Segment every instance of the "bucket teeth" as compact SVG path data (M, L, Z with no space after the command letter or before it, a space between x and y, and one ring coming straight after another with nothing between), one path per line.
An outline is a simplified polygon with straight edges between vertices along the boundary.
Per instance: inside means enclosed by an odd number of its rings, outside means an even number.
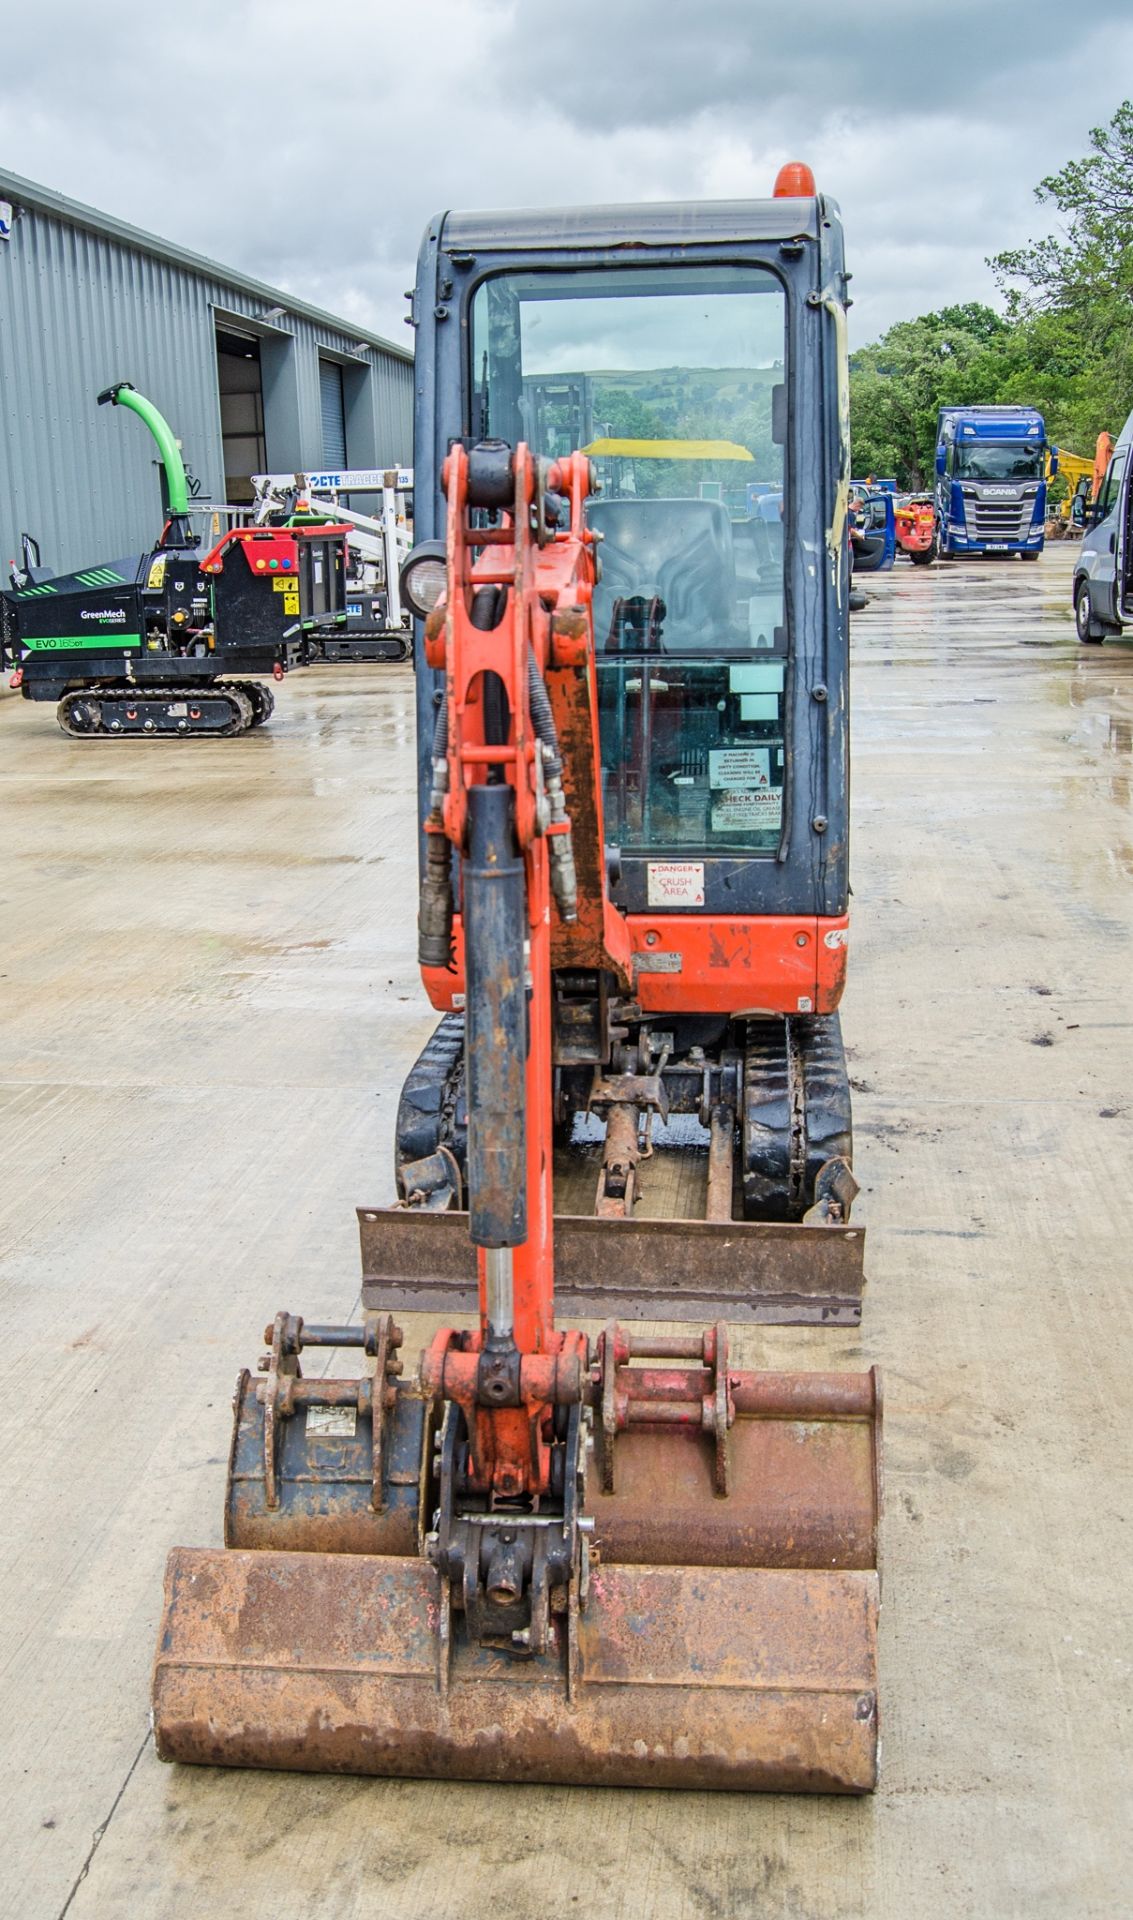
M568 1697L564 1622L548 1656L519 1663L464 1639L458 1616L443 1690L438 1675L440 1583L426 1562L414 1558L177 1549L167 1563L165 1605L154 1677L154 1722L158 1755L167 1760L314 1771L570 1784L862 1793L876 1778L876 1574L725 1567L596 1567L577 1631L577 1673Z

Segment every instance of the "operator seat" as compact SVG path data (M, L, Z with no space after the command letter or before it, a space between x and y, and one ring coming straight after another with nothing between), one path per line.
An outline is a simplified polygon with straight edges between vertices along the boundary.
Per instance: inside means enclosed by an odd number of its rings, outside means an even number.
M666 609L659 637L663 653L714 652L734 639L737 620L735 556L730 518L721 503L699 499L597 499L587 501L587 523L604 538L600 550L603 576L593 599L596 642L599 652L612 646L615 601L660 598Z

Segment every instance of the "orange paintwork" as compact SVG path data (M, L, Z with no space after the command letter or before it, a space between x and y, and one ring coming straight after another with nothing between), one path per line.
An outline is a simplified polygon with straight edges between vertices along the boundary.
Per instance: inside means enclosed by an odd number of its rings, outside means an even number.
M536 737L527 694L528 651L543 674L552 658L551 615L558 603L588 613L594 580L594 535L581 525L581 504L589 489L589 462L579 453L559 464L537 484L534 457L521 445L515 455L518 486L555 485L571 498L572 532L538 547L529 527L507 515L502 526L472 530L466 524L463 492L468 474L451 453L443 466L449 502L446 538L448 579L460 583L460 592L449 592L426 629L427 664L446 673L449 786L444 805L443 831L456 847L464 846L467 787L487 778L489 767L502 767L516 794L516 834L521 849L528 850L536 838ZM513 722L507 746L486 746L484 734L484 675L491 673L503 681ZM470 599L477 588L498 584L509 589L508 611L498 627L486 631L472 625Z
M904 551L913 552L927 551L932 545L935 529L935 510L932 502L896 506L894 511L897 543Z
M636 997L644 1010L657 1012L744 1013L834 1012L841 998L846 970L847 917L818 919L814 916L720 916L676 914L631 915L629 921L635 956ZM654 971L647 963L679 955L680 971Z
M549 1485L552 1379L559 1366L581 1365L586 1346L581 1335L554 1327L552 1149L552 967L597 968L610 973L648 1011L660 1014L832 1013L841 995L846 963L846 917L742 916L667 911L622 915L609 899L605 866L591 598L596 570L593 537L583 525L582 505L591 485L589 463L578 453L542 472L523 444L514 451L515 506L495 528L472 528L468 512L468 454L455 444L443 468L448 502L446 595L426 625L426 658L446 675L447 780L425 824L460 850L466 839L468 788L501 775L515 790L516 837L525 865L529 1043L526 1062L525 1186L528 1239L512 1250L513 1334L522 1363L520 1404L484 1405L479 1399L479 1351L487 1335L487 1260L479 1248L480 1335L440 1330L428 1363L444 1397L461 1400L469 1417L470 1480L480 1491L508 1498L545 1493ZM530 704L529 660L546 685L557 724L578 881L578 917L567 924L552 900L549 835L542 812L543 764ZM455 916L451 969L421 969L433 1006L450 1011L465 993L463 926ZM489 630L473 627L470 612L475 587L491 583L510 588L499 625ZM506 742L487 738L484 684L488 673L503 681L509 717ZM570 530L535 529L533 507L547 486L570 497Z
M638 1002L645 1011L702 1013L832 1013L839 1005L846 977L848 917L780 916L727 916L645 913L625 917L635 963L631 963ZM447 1012L464 1002L463 937L459 915L454 923L455 953L453 970L422 968L423 980L434 1008ZM671 960L680 955L679 970L658 969L655 962Z
M590 488L590 463L578 453L541 473L526 445L514 450L515 506L498 527L473 529L468 514L468 455L454 445L442 469L448 502L446 599L428 623L426 650L429 663L444 669L446 685L448 787L442 811L426 821L426 832L443 834L459 850L465 843L468 789L498 770L514 789L516 837L524 860L530 985L525 1100L525 1176L528 1240L512 1250L513 1334L521 1357L558 1355L578 1346L583 1336L555 1329L553 1299L551 890L548 835L538 828L542 778L529 694L529 657L544 676L554 662L553 618L560 608L581 615L586 639L595 571L593 535L582 524L582 504ZM477 1407L470 1429L472 1485L506 1498L545 1493L549 1485L551 1405L542 1399L538 1376L520 1406ZM534 505L548 486L570 498L570 531L546 532L542 546L532 525ZM486 740L484 677L495 673L504 685L510 722L506 744ZM472 593L485 583L508 586L507 606L496 628L480 630L470 620ZM433 1340L437 1365L449 1350L472 1352L478 1343L445 1328ZM487 1338L487 1253L478 1248L480 1340ZM452 1383L468 1389L467 1369L455 1364ZM594 680L592 644L584 647L585 671Z

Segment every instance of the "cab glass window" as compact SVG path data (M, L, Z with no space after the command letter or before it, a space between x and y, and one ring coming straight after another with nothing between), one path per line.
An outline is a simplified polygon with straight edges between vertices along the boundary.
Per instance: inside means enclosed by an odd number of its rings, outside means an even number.
M985 483L1026 482L1041 479L1044 470L1045 448L1039 443L1019 440L996 442L973 440L973 442L956 442L954 472L956 479Z
M1127 455L1126 449L1120 449L1112 456L1096 505L1094 517L1098 522L1107 517L1116 505Z
M524 441L549 458L583 449L597 466L602 491L589 503L589 522L600 535L603 576L594 601L607 836L628 851L775 851L783 821L787 637L784 615L786 312L782 283L763 267L721 265L502 274L481 283L472 303L468 424L473 435Z

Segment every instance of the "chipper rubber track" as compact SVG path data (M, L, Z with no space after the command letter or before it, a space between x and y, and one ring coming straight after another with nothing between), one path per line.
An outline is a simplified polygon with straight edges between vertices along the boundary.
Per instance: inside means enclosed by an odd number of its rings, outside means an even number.
M212 680L196 685L164 686L130 683L108 684L66 694L57 707L58 726L72 738L86 738L96 735L151 738L172 736L177 738L228 737L249 731L265 723L274 709L273 691L257 682Z
M597 925L609 973L626 978L627 940L604 889L588 901L578 879L603 873L596 729L557 730L548 688L567 682L594 721L594 636L586 616L596 557L582 514L592 475L581 454L549 466L495 443L467 452L456 442L444 468L449 520L446 596L426 628L427 655L445 674L421 941L452 937L451 854L459 857L466 972L467 1212L404 1209L406 1240L453 1221L474 1259L479 1315L474 1328L440 1330L411 1379L402 1377L402 1335L389 1311L371 1313L364 1328L314 1327L280 1314L258 1377L240 1376L222 1549L172 1552L154 1678L155 1742L162 1758L200 1763L536 1782L866 1792L876 1783L879 1397L875 1375L750 1372L734 1366L724 1323L657 1336L610 1321L598 1338L555 1323L555 1252L563 1237L552 1209L553 941L592 943ZM345 1381L302 1376L305 1351L362 1346L373 1370ZM595 1251L613 1273L632 1220L597 1217ZM630 1129L609 1124L602 1179L612 1190ZM511 590L490 626L473 619L479 591L505 580ZM712 1288L695 1238L684 1246L685 1273ZM800 1224L764 1229L715 1221L721 1233L824 1233ZM572 765L570 814L563 802L561 741ZM547 531L546 494L556 495L557 531ZM504 697L482 697L495 675Z

